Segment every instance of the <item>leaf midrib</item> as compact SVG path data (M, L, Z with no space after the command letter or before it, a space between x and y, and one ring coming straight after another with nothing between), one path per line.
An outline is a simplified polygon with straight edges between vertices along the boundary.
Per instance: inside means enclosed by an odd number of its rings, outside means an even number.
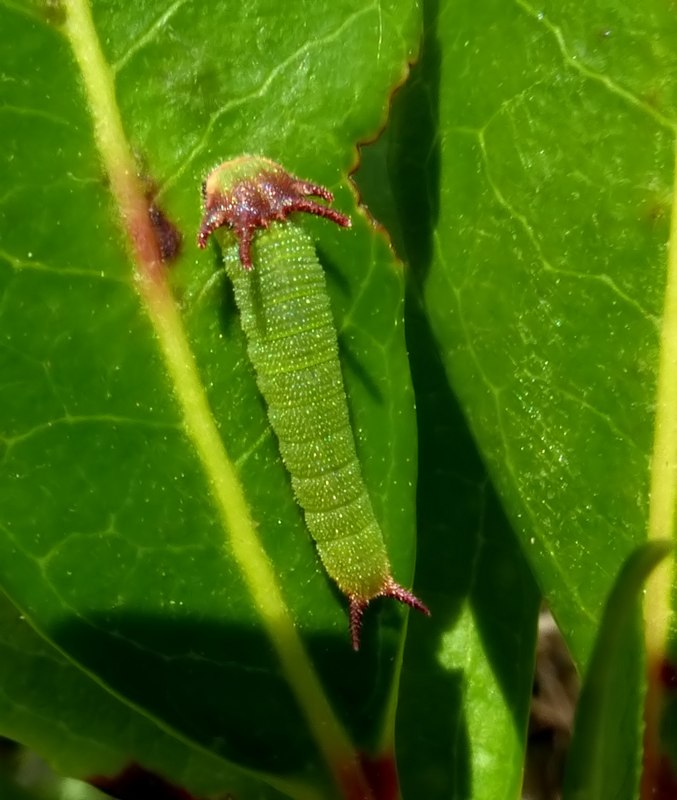
M658 373L656 391L653 447L651 455L648 539L675 539L675 501L677 497L677 202L677 169L673 176L673 199L671 215L665 295L660 336ZM647 583L645 608L647 652L650 660L657 658L665 646L670 613L670 599L674 568L674 559L669 559L657 567ZM672 164L677 164L677 144Z
M93 121L95 138L131 250L136 270L136 285L152 324L182 413L184 427L200 458L227 540L260 615L262 624L276 649L286 679L292 689L316 741L338 785L345 787L363 785L365 798L370 795L353 746L331 707L296 629L267 555L258 539L241 484L226 451L205 395L177 306L167 286L157 241L148 216L147 202L124 131L116 100L113 72L103 56L87 0L65 0L63 30L72 48L81 73L88 105Z

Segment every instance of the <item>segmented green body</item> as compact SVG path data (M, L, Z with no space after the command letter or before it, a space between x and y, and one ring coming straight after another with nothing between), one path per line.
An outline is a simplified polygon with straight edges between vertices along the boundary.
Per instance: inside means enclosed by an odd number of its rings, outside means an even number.
M351 637L354 649L358 650L362 617L367 604L376 596L391 597L429 615L426 605L393 579L385 547L362 476L357 456L339 362L338 345L324 277L311 239L290 216L305 213L328 219L345 229L351 226L350 218L313 198L334 202L329 189L291 175L280 165L264 157L244 155L215 167L203 183L204 212L197 238L198 247L205 248L211 234L217 234L223 247L226 269L232 281L248 343L248 351L297 498L324 565L349 600Z
M281 454L291 477L292 486L327 571L347 595L367 600L381 593L390 576L390 567L383 539L362 475L351 427L339 359L337 339L324 276L311 237L291 221L273 224L257 234L253 250L254 269L244 270L236 249L232 245L225 250L225 267L234 287L236 300L248 342L248 354L255 369L258 386L266 402L269 419L279 441Z

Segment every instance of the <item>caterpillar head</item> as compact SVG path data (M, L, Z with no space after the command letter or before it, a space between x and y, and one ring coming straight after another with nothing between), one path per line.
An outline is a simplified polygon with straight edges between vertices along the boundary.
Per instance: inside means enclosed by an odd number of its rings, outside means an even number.
M267 228L272 221L283 221L292 213L303 212L326 218L343 227L351 227L351 222L348 217L310 198L318 197L330 203L334 200L332 193L326 188L300 179L287 172L277 163L265 158L256 156L242 156L219 165L209 174L203 185L204 212L197 239L198 247L204 248L210 235L218 228L225 226L231 229L238 241L239 255L243 268L248 269L252 268L251 245L256 228Z

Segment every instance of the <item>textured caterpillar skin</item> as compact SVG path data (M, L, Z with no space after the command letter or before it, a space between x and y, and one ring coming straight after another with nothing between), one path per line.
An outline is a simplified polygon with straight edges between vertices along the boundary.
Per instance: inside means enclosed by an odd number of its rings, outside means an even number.
M339 359L337 339L324 277L311 237L286 216L298 210L325 216L346 227L351 223L345 216L307 198L308 193L331 201L329 191L290 176L279 165L261 158L247 157L222 165L207 178L205 194L205 214L197 243L203 246L214 229L226 224L238 237L238 248L232 247L232 235L222 232L225 268L233 286L258 386L267 404L269 419L279 441L282 458L290 474L293 489L326 570L349 599L353 648L358 649L362 615L370 600L379 596L391 596L428 614L427 608L412 594L394 582L385 544L363 479L351 427ZM259 217L251 211L256 207L259 200ZM254 229L261 229L253 241Z

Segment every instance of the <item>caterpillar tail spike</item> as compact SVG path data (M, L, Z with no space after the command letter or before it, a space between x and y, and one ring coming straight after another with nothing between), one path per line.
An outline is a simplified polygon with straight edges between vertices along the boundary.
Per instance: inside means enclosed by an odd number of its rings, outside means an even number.
M430 609L411 592L398 584L392 578L387 580L384 589L378 594L366 600L361 598L349 597L350 630L353 649L358 652L360 645L361 628L363 615L370 601L376 597L382 597L391 598L403 603L421 612L427 616L431 615Z

